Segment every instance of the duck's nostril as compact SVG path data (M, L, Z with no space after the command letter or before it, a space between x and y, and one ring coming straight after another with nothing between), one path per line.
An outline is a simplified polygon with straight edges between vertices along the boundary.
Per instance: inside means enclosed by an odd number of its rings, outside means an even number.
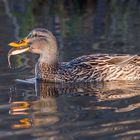
M20 40L15 43L21 44L25 42L24 40Z

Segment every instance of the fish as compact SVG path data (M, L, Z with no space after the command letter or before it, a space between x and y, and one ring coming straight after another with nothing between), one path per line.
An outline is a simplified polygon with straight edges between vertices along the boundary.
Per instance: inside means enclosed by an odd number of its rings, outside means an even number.
M9 50L8 55L8 64L9 68L13 68L11 66L11 61L10 60L11 56L15 55L20 54L29 50L29 47L25 48L20 47L22 48L13 48Z

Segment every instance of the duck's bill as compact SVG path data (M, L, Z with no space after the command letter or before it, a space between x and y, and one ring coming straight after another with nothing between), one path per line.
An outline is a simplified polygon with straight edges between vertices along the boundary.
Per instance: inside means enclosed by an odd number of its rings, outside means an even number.
M9 46L17 48L22 47L28 46L28 42L27 38L25 38L23 39L18 41L12 42L8 44Z

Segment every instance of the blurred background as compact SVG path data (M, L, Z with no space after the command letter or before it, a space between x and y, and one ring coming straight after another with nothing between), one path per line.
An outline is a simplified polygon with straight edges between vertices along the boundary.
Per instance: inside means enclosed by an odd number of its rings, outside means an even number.
M33 29L37 27L41 27L46 28L54 33L57 39L59 45L61 57L62 60L67 61L71 59L84 54L99 53L139 53L140 35L140 0L19 0L1 0L0 3L0 20L1 18L0 27L1 49L6 49L6 47L8 51L7 43L16 39L22 38L26 35Z

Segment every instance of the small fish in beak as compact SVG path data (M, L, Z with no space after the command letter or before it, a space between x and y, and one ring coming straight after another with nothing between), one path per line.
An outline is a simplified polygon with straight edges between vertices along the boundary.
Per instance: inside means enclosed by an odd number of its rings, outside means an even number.
M11 69L11 67L10 57L13 55L15 55L23 53L27 51L29 51L29 49L30 49L28 45L27 38L24 39L16 42L12 42L8 44L10 46L15 48L10 49L10 51L8 53L8 64Z
M10 68L12 68L11 65L10 58L13 54L14 55L20 54L24 52L29 51L29 48L17 48L19 49L15 48L14 48L10 49L10 51L8 53L8 64Z

